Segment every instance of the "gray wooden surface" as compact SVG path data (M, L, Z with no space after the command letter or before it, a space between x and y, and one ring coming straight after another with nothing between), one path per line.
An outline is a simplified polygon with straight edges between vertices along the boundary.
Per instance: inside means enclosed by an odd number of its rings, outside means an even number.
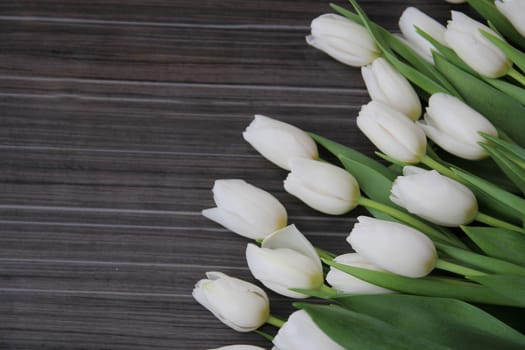
M286 205L291 219L315 244L340 253L348 249L344 240L359 210L345 217L332 218L314 212L283 191L281 182L287 174L266 161L242 140L241 133L255 113L266 114L370 153L373 148L356 130L354 119L360 106L369 100L358 69L346 67L304 44L311 19L329 10L328 1L295 0L170 0L19 0L0 3L0 349L206 349L234 343L269 344L254 334L237 334L216 320L190 297L193 285L206 271L217 270L253 281L243 259L246 240L201 217L200 210L213 206L211 187L217 178L242 178L275 194ZM360 1L371 17L393 31L404 7L414 5L444 22L451 6L442 0ZM284 318L292 310L289 300L272 294L272 312Z

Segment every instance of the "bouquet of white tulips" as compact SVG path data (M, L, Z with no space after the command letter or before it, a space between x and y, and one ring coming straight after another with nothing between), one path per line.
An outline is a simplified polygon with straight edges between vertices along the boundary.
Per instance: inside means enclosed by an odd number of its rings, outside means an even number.
M194 298L228 326L240 332L256 331L273 343L274 350L386 349L524 349L525 262L525 0L470 0L466 1L486 20L487 25L454 10L446 27L414 7L406 9L399 21L402 36L393 35L369 18L355 0L350 0L352 10L331 4L337 14L325 14L313 20L306 42L342 63L360 68L372 101L362 107L356 120L358 127L378 150L379 161L324 137L258 114L242 135L266 159L289 172L283 188L310 207L327 215L345 215L358 206L366 208L372 216L359 216L348 237L348 253L339 256L311 244L295 225L289 223L285 207L272 195L241 180L216 180L213 191L216 208L206 209L202 215L249 239L245 254L250 272L264 287L286 297L303 300L293 305L299 309L284 320L270 314L270 301L262 287L213 271L195 285ZM258 329L266 323L277 328L273 335ZM251 345L234 345L220 349L261 349ZM309 297L323 299L323 303L304 302Z

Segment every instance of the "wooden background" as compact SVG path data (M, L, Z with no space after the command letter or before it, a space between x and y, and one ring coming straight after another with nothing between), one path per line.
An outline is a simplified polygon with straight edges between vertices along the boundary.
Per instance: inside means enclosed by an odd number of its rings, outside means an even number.
M360 106L369 100L358 69L343 66L305 44L311 19L329 10L328 1L308 0L37 0L0 1L0 349L208 349L228 344L247 343L271 347L256 334L237 334L218 321L190 297L193 286L207 271L217 270L252 281L244 259L246 240L201 217L200 210L213 206L211 188L216 178L241 178L276 195L288 209L291 223L297 224L313 243L336 252L348 251L344 240L357 214L333 218L316 213L283 191L281 182L287 174L262 158L240 137L255 113L271 116L371 153L371 145L357 132L354 120ZM386 1L360 1L372 19L393 30L404 7L415 5L444 23L452 6L441 0ZM284 318L291 310L290 301L271 293L273 313Z

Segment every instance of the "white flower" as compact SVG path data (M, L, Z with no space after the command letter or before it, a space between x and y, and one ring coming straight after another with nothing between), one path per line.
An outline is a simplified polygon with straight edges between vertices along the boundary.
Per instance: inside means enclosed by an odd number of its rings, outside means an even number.
M298 157L312 159L318 159L318 151L315 142L302 130L292 125L261 115L255 115L254 119L249 125L243 133L243 138L267 159L276 165L286 170L289 170L288 161L292 158Z
M287 225L287 212L283 205L273 196L269 193L249 184L242 180L234 179L228 180L216 180L213 188L214 200L218 207L203 210L202 214L209 219L214 221L222 225L228 229L242 236L254 239L262 239L271 233L280 229Z
M213 313L219 320L236 331L243 332L253 331L263 325L269 317L269 301L265 292L257 286L252 284L219 272L206 272L207 279L203 279L198 282L195 287L192 294L196 301Z
M447 94L441 93L436 93L430 97L424 120L418 122L428 137L445 150L461 158L473 160L481 159L489 155L478 143L487 141L477 132L482 132L497 137L498 134L495 128L485 117L457 98Z
M230 346L226 346L214 349L209 349L212 350L265 350L264 348L256 346L248 345L228 345Z
M288 227L276 232L264 239L260 247L254 244L248 244L246 251L246 257L249 269L254 277L260 281L268 288L282 295L294 298L304 298L308 296L289 290L291 288L318 290L323 283L323 274L321 261L314 248L311 244L294 225L289 225Z
M307 312L302 309L291 314L286 322L279 330L272 342L281 350L344 350L344 348L338 344L329 337L316 325Z
M370 96L374 100L381 102L393 108L406 115L413 120L417 120L421 114L421 104L418 96L413 88L405 77L401 74L389 63L382 57L376 59L370 64L361 68L362 75Z
M432 63L432 50L435 50L434 46L416 31L416 27L418 27L437 41L446 46L445 34L446 28L434 19L418 9L414 7L407 7L399 19L399 27L404 37L412 44L419 48L418 52L422 52Z
M291 171L284 182L284 187L287 192L297 197L309 206L326 214L336 215L343 214L353 209L358 204L358 200L360 196L359 185L353 176L343 169L334 165L324 162L297 158L290 161L290 165Z
M392 187L390 199L398 205L406 209L410 212L429 221L439 225L452 227L467 224L473 221L478 211L478 206L476 198L472 191L460 183L440 174L436 170L429 171L416 167L408 166L403 169L403 176L397 177Z
M458 56L474 70L481 75L494 78L497 78L505 75L512 65L511 61L507 58L503 52L486 38L481 34L480 29L501 38L499 35L483 24L474 20L460 12L452 11L452 20L448 22L445 38L448 45L455 51Z
M324 14L314 19L311 23L311 35L307 36L306 40L308 44L326 53L343 64L359 67L370 63L379 55L379 51L373 39L364 27L344 17L334 14Z
M386 270L399 275L415 278L425 276L433 270L437 259L437 255L435 247L432 241L422 233L408 226L395 222L380 220L361 215L347 239L355 251L374 264Z
M494 2L498 10L511 22L514 27L521 35L525 37L525 1L521 0L505 0L499 1Z
M363 294L378 294L391 293L394 291L380 287L357 278L334 267L331 267L326 277L326 281L336 290L341 293L358 295ZM368 261L357 253L349 253L335 257L335 262L345 265L379 271L386 271L369 261Z
M380 151L397 160L407 163L418 163L426 153L426 136L422 129L405 115L394 109L377 101L372 101L362 107L356 121L359 128Z

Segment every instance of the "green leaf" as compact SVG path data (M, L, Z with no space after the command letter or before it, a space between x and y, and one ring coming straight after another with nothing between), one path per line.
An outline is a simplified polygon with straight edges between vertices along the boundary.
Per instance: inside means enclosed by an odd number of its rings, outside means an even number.
M516 302L490 290L490 289L480 285L455 279L447 278L440 278L428 276L421 278L410 278L386 272L376 271L340 264L332 260L323 259L323 262L340 270L367 282L389 289L398 291L403 293L427 296L454 298L470 302L491 304L513 306L518 306Z
M492 136L484 133L479 134L488 140L493 144L498 146L501 149L511 154L515 157L513 161L522 167L525 168L525 149L519 146Z
M518 46L522 49L525 49L525 38L517 31L509 20L502 14L499 11L495 6L493 1L485 0L467 0L470 6L475 9L478 13L495 27L497 32L501 33L504 37Z
M498 128L502 130L517 143L521 145L525 145L525 138L523 138L523 130L525 130L525 107L518 101L486 83L473 75L468 73L449 62L443 57L439 55L434 56L437 69L444 74L460 93L463 97L466 103L486 117Z
M525 307L525 276L511 275L484 275L482 276L468 276L467 278L471 279L514 301L516 306Z
M352 311L336 305L322 305L302 303L294 303L295 306L305 310L319 328L334 341L346 349L373 350L390 349L419 350L423 349L438 350L451 350L451 348L442 346L438 344L425 339L416 335L401 331L385 322L379 319L363 314Z
M491 158L495 161L498 166L513 183L519 188L522 193L525 193L525 169L515 164L512 160L507 157L505 153L491 146L481 143L479 144L490 154Z
M506 94L514 98L522 104L525 105L525 89L522 88L510 83L500 79L484 78L485 81L494 87Z
M475 349L480 350L509 349L523 349L525 345L525 336L502 322L488 313L470 304L454 299L418 296L395 294L387 295L357 296L338 297L334 299L340 305L350 310L377 318L402 331L413 334L433 342L457 349Z
M486 227L479 227L465 226L461 228L473 242L485 253L490 256L518 264L525 266L525 237L523 234L513 231L500 228Z

